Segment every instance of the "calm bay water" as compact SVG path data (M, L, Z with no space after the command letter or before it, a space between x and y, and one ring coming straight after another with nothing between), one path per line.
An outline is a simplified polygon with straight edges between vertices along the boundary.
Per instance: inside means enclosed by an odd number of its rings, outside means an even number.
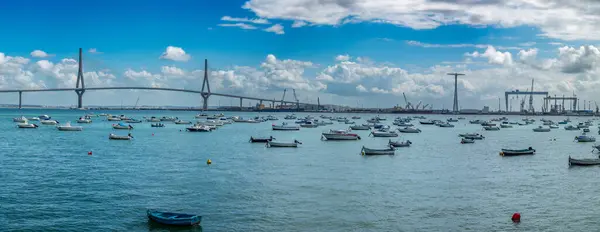
M410 139L413 143L411 147L398 149L395 156L365 157L359 155L362 145L372 148L384 147L389 139L368 137L369 131L357 131L363 139L359 141L320 141L320 132L330 129L343 129L349 126L338 123L328 126L291 132L271 131L271 124L283 121L284 114L273 113L280 121L257 124L237 124L227 125L211 133L185 133L185 125L167 124L165 128L151 128L149 123L134 124L135 141L109 141L107 135L113 131L109 123L98 117L81 132L58 132L54 126L42 126L38 129L17 129L11 118L23 115L29 117L47 114L62 122L75 120L85 112L65 110L0 110L0 231L18 230L23 231L168 231L174 229L147 222L145 211L150 208L196 213L203 215L202 227L184 228L178 230L209 231L589 231L598 228L600 212L595 206L599 199L600 187L600 168L568 168L567 157L592 158L591 143L577 143L572 140L580 132L557 129L547 133L534 133L531 129L540 124L539 119L535 124L496 131L481 131L481 126L468 124L468 120L492 118L487 116L469 116L449 129L412 123L422 130L422 134L402 134L400 140ZM248 142L249 136L275 136L278 141L303 141L298 149L270 148ZM140 119L144 116L173 116L192 121L195 112L149 111L106 112ZM531 146L538 150L535 156L499 157L500 148L525 148ZM457 134L467 132L482 132L487 139L471 144L460 145ZM510 220L511 214L518 211L522 213L522 222L514 225ZM265 116L269 114L225 112L227 116ZM447 115L430 115L428 119L446 119ZM394 117L408 115L385 115L390 126ZM590 119L570 117L573 123ZM360 123L375 115L361 115ZM545 117L559 122L565 117ZM350 118L352 114L331 114ZM509 117L511 121L520 121L521 117ZM592 135L597 133L597 127L592 126ZM209 157L214 164L205 165Z

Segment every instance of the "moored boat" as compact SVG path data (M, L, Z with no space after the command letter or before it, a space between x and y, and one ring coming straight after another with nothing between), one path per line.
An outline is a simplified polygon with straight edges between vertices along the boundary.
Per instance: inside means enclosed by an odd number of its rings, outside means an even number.
M398 147L408 147L413 143L409 140L403 141L392 141L391 138L388 142L388 145L395 148Z
M459 134L459 137L464 137L477 136L481 136L481 134L477 133L466 133L462 134Z
M368 125L364 125L364 124L362 125L354 125L350 126L350 129L353 130L369 130L372 128Z
M272 130L290 131L295 131L300 130L300 127L296 125L289 125L285 122L280 125L277 125L273 124L272 126Z
M56 126L59 131L82 131L83 129L83 127L79 126L72 126L70 122L67 122L63 125Z
M574 159L569 156L568 161L569 166L587 166L600 165L600 158L590 159Z
M92 123L92 120L89 118L85 117L81 117L75 122L80 123Z
M190 121L181 120L177 120L173 122L176 124L181 124L183 125L188 124L192 124L192 122Z
M251 136L249 141L252 143L266 143L270 141L275 140L275 138L271 136L262 138L263 137L256 137L256 138L252 136Z
M113 134L111 134L113 133L109 134L109 140L130 140L134 137L129 133L129 134L125 136Z
M152 122L151 127L165 127L165 125L161 123L153 123Z
M323 132L321 137L327 140L358 140L362 138L358 135L353 133L349 133L348 131L342 130L331 130L328 132Z
M55 120L42 120L40 123L44 125L57 125L59 122Z
M125 124L126 123L120 123L116 124L113 124L112 127L114 129L125 129L130 130L134 129L133 126Z
M210 126L201 124L200 123L196 123L196 124L190 127L187 127L186 130L190 132L209 132L213 129Z
M421 130L417 128L409 127L406 127L402 128L398 128L397 130L402 133L421 133Z
M108 119L106 120L111 121L121 121L121 118L117 116L110 116L106 118Z
M465 138L461 138L461 144L466 144L475 143L475 140L473 139Z
M510 156L527 155L531 155L535 154L535 149L534 149L531 147L527 148L529 149L512 150L514 149L502 149L502 151L500 153L501 156Z
M298 144L302 144L302 143L296 140L292 141L294 142L281 142L269 141L266 143L266 147L282 147L293 148L297 148L298 146Z
M160 122L160 119L153 116L148 119L147 118L147 122Z
M395 154L395 150L394 148L390 146L389 148L381 149L377 149L367 148L363 146L361 150L361 154L364 155L393 155Z
M499 127L493 126L484 126L483 129L487 131L499 131L500 129Z
M596 141L595 137L590 136L583 134L585 135L575 136L575 140L578 142L594 142Z
M369 134L372 135L374 137L398 137L398 133L397 133L393 131L373 131Z
M129 119L125 119L124 122L129 123L142 123L142 121L137 119L131 118L127 118Z
M39 117L30 117L32 118L27 118L27 120L32 121L40 121Z
M434 125L435 123L436 122L429 120L425 120L427 121L419 121L420 124L427 125Z
M475 135L471 135L463 136L463 138L471 140L483 140L485 137L482 135L479 134Z
M25 116L20 116L22 117L13 118L13 122L22 123L24 123L28 121L27 118L23 117Z
M30 123L26 121L25 122L19 123L17 125L18 128L29 129L33 129L38 128L38 125Z
M300 124L300 127L307 128L315 128L319 126L319 125L315 123L312 121L308 121L302 124Z
M151 210L148 210L147 213L148 218L151 220L162 224L180 226L189 226L196 225L201 223L202 216L197 215L177 213L163 212Z
M49 120L52 118L50 116L46 115L40 115L38 118L41 120Z
M551 130L550 128L546 127L539 126L539 127L533 129L534 132L550 132Z
M566 130L580 130L580 128L572 126L573 125L568 125L563 128Z

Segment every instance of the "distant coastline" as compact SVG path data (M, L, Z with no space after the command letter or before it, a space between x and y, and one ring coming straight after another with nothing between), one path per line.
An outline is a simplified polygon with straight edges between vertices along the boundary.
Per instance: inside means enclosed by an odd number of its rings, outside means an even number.
M347 109L338 111L334 110L324 110L288 109L265 109L261 110L249 107L247 108L232 107L210 108L203 110L199 107L164 106L156 107L140 107L126 106L122 107L108 106L93 106L83 109L79 109L71 107L55 106L48 106L27 105L20 109L36 109L41 110L45 109L60 110L100 111L128 111L126 110L168 111L213 112L223 111L228 112L245 112L268 113L345 113L368 114L415 114L420 115L424 114L441 115L478 115L503 116L510 115L533 116L588 116L600 116L599 112L588 111L572 112L560 114L552 113L541 113L531 114L520 112L497 112L499 111L482 112L454 113L448 110L401 110L385 108L381 109ZM8 105L0 105L0 109L10 109L19 110L18 106Z

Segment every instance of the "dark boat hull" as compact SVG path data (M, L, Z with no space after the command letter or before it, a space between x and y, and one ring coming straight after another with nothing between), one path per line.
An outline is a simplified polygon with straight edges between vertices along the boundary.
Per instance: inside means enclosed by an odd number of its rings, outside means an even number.
M147 213L148 218L151 220L161 224L177 226L188 226L197 225L201 223L202 216L186 214L171 213L154 211L148 210Z

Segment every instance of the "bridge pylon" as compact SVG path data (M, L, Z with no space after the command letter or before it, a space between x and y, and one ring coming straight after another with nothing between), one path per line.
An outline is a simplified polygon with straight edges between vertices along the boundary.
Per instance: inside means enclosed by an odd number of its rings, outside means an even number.
M85 87L84 83L82 61L82 48L79 48L79 53L78 70L78 74L76 84L76 89L75 91L78 97L78 103L77 107L79 108L83 108L83 105L82 98L85 91Z
M201 95L203 99L203 110L207 110L208 108L208 99L211 94L210 87L208 79L208 63L207 59L205 59L204 76L201 92Z

